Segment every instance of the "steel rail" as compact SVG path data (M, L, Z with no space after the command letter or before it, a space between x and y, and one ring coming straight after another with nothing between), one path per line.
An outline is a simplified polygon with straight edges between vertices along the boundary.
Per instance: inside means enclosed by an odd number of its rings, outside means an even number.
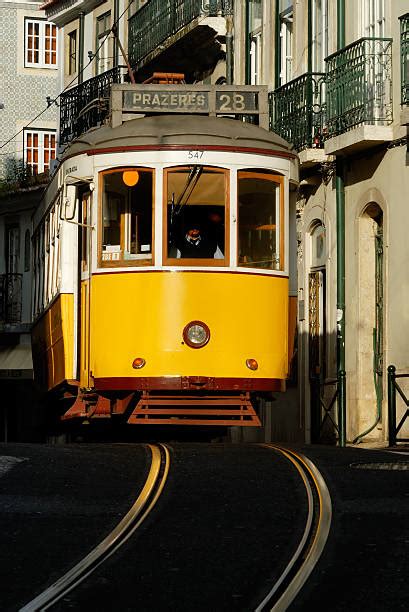
M281 453L295 466L303 481L306 489L308 504L308 514L303 535L297 548L282 574L273 587L256 609L255 612L261 612L270 603L270 612L284 612L295 598L307 580L319 559L325 546L329 533L332 515L332 507L331 498L326 484L317 467L305 456L288 449L273 445L267 443L266 447ZM277 593L286 580L291 580L280 595ZM314 491L318 502L318 517L316 517L314 498Z
M109 535L76 565L53 584L28 603L21 608L19 612L34 612L46 610L75 588L84 580L98 567L121 547L133 534L149 514L158 500L162 492L168 476L170 465L170 454L168 448L163 445L149 445L152 458L149 474L141 492L131 508ZM164 461L164 465L162 470L162 457Z

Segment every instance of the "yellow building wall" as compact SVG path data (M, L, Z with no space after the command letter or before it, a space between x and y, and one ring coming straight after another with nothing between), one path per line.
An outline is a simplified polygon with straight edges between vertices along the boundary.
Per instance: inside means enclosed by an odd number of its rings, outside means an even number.
M94 378L117 377L199 376L225 377L286 378L288 368L288 278L246 274L183 272L117 273L94 275L92 279L90 312L91 320L90 367ZM192 349L183 343L183 329L191 320L201 320L210 327L211 339L204 348ZM140 370L132 369L132 362L137 356L146 359L146 366ZM260 368L252 373L245 364L247 358L257 359Z

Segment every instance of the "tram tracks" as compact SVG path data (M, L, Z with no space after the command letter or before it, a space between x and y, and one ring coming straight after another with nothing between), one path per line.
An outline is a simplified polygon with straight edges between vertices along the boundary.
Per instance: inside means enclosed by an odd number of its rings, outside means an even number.
M330 495L324 479L316 466L306 457L292 450L271 444L263 445L281 454L293 464L303 481L306 490L308 509L304 531L298 546L283 572L272 588L257 607L255 612L260 612L268 610L272 612L285 612L306 582L323 552L329 533L332 515L332 505Z
M35 612L49 609L85 580L129 539L141 525L155 506L163 490L168 476L170 465L170 454L168 448L163 444L154 445L148 444L151 454L151 464L147 478L142 490L131 508L109 535L103 540L84 558L53 584L21 608L19 612Z
M266 443L264 447L284 457L298 473L305 489L307 508L305 516L305 524L301 526L300 540L295 551L273 586L255 610L255 612L264 612L268 610L276 612L287 610L309 578L325 546L330 527L332 511L329 493L322 476L314 464L308 459L292 450ZM163 490L168 476L170 464L170 456L168 448L163 445L147 445L151 453L151 463L146 481L138 497L132 507L110 534L76 565L53 584L20 609L20 612L35 612L49 609L63 600L72 591L87 579L132 536L153 509Z

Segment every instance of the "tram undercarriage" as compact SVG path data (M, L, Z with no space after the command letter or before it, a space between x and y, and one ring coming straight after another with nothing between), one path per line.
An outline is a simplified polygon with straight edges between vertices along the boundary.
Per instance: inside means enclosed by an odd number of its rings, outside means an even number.
M248 391L232 391L223 393L197 389L186 391L169 391L147 390L141 392L125 391L119 394L107 391L103 393L92 390L82 390L77 393L70 391L64 392L64 399L73 399L73 404L60 418L64 421L77 419L89 422L104 419L118 418L131 425L176 425L194 426L198 425L215 426L227 426L260 427L261 423L252 402L252 394Z

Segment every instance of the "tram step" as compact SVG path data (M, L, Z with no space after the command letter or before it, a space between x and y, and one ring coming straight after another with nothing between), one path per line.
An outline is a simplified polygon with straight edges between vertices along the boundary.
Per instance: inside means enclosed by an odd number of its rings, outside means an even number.
M140 425L151 425L155 424L168 425L245 426L261 426L260 421L252 405L248 394L229 396L174 396L145 393L141 398L128 419L128 423Z

